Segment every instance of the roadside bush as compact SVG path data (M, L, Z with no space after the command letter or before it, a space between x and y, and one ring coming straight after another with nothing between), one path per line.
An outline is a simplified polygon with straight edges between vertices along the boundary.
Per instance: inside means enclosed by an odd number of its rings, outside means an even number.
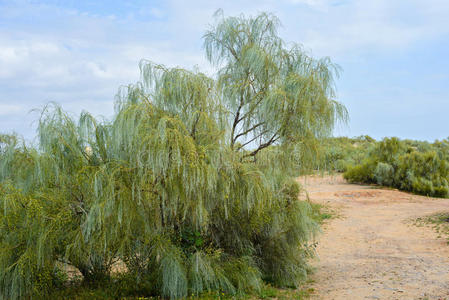
M390 165L387 163L379 162L376 167L375 171L374 172L374 176L376 180L377 184L387 186L392 186L394 182L394 168Z
M361 136L356 138L338 137L334 137L326 139L321 146L322 147L323 159L318 161L320 165L314 167L317 169L330 172L344 172L353 165L360 164L366 159L368 153L375 144L375 140L368 136Z
M363 164L350 167L347 170L343 175L345 179L352 183L375 183L374 172L375 168L374 164L367 162L363 163Z
M344 175L347 180L351 182L374 183L382 185L394 187L399 189L423 195L439 197L448 197L449 189L448 185L449 173L449 167L448 154L449 148L447 140L438 141L433 144L425 142L412 141L408 140L402 141L396 138L387 138L382 141L378 142L374 148L368 153L363 163L352 166L348 168Z

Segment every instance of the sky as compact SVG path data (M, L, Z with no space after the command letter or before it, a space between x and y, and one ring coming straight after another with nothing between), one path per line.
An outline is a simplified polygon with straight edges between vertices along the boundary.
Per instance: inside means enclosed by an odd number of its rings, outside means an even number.
M223 9L225 15L255 15L261 12L271 12L280 19L282 26L279 32L285 41L300 44L316 58L328 56L344 70L337 82L337 99L348 108L350 119L349 124L336 126L335 134L348 136L369 135L377 139L388 136L432 141L449 137L449 1L445 0L232 0L223 1L207 0L128 1L124 0L85 1L81 0L7 1L0 0L0 133L16 132L32 142L36 135L36 122L40 116L36 110L53 101L61 104L63 108L75 116L85 109L95 115L110 118L113 114L114 97L119 87L139 81L138 63L143 58L172 67L178 66L189 69L195 66L212 75L213 70L206 60L201 37L214 21L213 14L218 9Z

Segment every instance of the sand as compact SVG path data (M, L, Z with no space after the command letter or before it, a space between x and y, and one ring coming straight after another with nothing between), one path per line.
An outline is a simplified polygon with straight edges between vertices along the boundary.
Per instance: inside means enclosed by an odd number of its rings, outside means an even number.
M306 189L312 201L328 205L339 216L326 222L323 228L323 232L318 238L317 254L319 258L312 263L316 269L312 276L314 292L311 299L449 299L449 246L445 237L440 237L430 226L418 227L410 220L438 212L449 211L449 199L438 199L408 194L400 191L346 183L341 176L317 176L298 179Z

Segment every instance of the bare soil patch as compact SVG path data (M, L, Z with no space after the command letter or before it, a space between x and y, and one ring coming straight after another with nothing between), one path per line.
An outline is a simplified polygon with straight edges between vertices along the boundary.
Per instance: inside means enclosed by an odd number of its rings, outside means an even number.
M400 191L346 183L341 176L317 176L298 179L305 187L312 202L329 205L331 209L336 210L339 217L332 219L324 226L317 250L318 258L315 264L316 272L313 276L315 292L311 298L320 299L449 299L449 246L446 239L438 236L434 229L428 226L418 227L411 220L438 212L449 210L449 199L438 199L408 194Z

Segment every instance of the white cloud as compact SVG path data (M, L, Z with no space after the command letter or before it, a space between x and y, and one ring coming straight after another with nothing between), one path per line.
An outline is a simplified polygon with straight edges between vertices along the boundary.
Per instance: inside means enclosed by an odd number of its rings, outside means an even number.
M374 1L324 0L247 0L231 1L207 0L189 1L172 0L164 2L163 7L149 6L137 8L134 12L102 14L61 7L23 2L19 4L0 4L0 17L5 25L0 28L0 115L21 114L27 119L26 112L49 101L58 101L74 113L86 109L106 115L112 113L113 97L119 85L135 82L138 78L138 61L143 58L168 65L189 68L195 65L208 72L212 72L203 55L201 38L208 25L213 22L212 15L218 8L223 8L226 15L246 14L253 15L261 11L273 12L279 17L284 25L280 32L287 41L301 42L317 56L331 56L339 63L370 60L377 53L389 54L403 51L417 44L422 44L448 35L449 1L445 0L378 0ZM0 128L13 129L6 119L0 117ZM11 101L21 103L14 106ZM104 109L109 104L111 109Z
M298 5L305 5L311 8L325 12L329 10L329 7L336 1L322 0L287 0L286 2L291 4Z
M0 103L0 116L5 116L12 115L23 112L24 111L24 107L22 105L10 104L6 104Z

